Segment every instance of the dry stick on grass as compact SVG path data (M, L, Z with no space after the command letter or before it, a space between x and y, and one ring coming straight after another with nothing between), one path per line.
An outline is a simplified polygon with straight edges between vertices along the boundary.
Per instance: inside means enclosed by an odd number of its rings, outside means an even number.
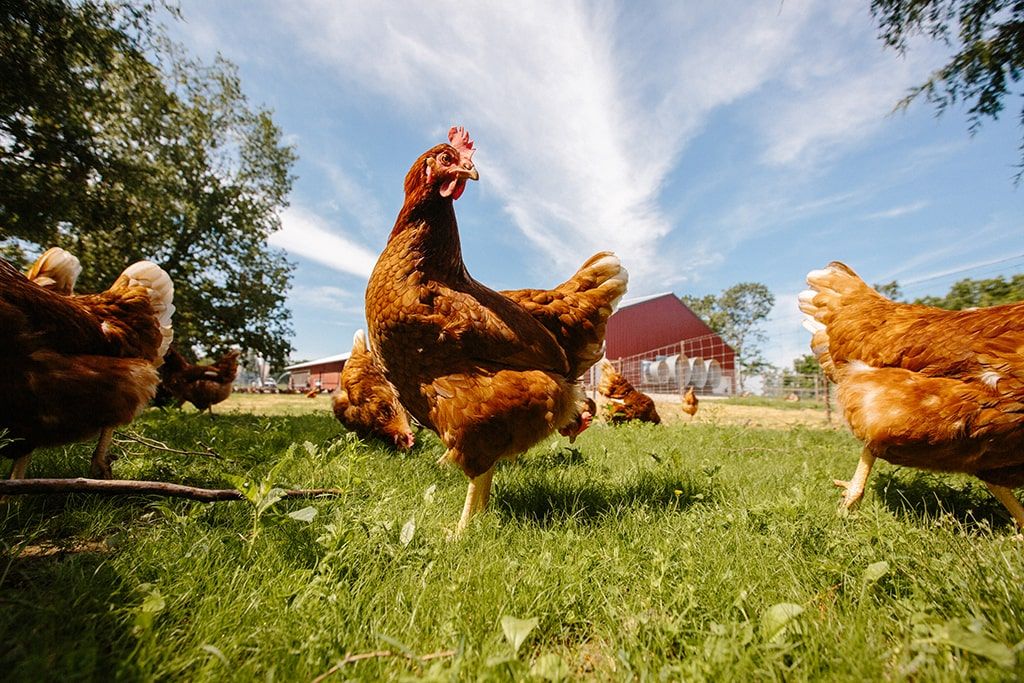
M194 451L175 449L162 442L131 432L119 432L119 435L124 437L124 440L135 442L150 448L154 449L182 455L192 455L210 457L220 459L224 457L217 453L207 446L207 451ZM115 444L123 440L114 438Z
M418 656L406 653L383 650L347 655L342 660L323 673L312 679L311 683L319 683L349 664L365 660L389 657L402 657L412 661L421 662L450 657L456 655L456 650L445 650Z
M214 502L230 500L244 500L243 494L236 489L208 489L156 481L130 480L105 480L81 478L70 479L21 479L0 481L0 496L8 495L69 493L90 493L102 495L149 494L189 499L204 502ZM344 492L339 489L301 489L285 491L283 498L306 498L322 496L338 496Z

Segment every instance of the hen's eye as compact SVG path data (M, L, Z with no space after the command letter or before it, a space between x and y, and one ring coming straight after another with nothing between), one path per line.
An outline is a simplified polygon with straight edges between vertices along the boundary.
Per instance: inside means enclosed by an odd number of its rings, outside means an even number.
M453 159L450 153L445 152L441 154L440 159L441 162L446 165L453 163Z

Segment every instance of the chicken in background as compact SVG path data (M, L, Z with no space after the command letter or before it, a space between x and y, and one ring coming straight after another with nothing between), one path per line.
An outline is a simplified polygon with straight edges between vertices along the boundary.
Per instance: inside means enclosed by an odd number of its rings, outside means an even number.
M233 384L238 372L238 358L241 353L237 350L230 350L214 363L209 365L190 364L174 347L167 351L160 373L162 381L162 389L181 403L190 402L201 412L207 410L212 415L212 406L225 400L230 396Z
M869 287L846 265L833 261L827 268L810 272L806 280L812 289L799 295L800 309L809 316L804 324L812 334L811 348L828 377L838 385L838 398L853 434L865 444L852 481L835 481L845 491L842 507L849 508L859 503L876 457L896 464L931 470L966 473L979 477L1024 529L1024 509L1011 490L1024 484L1024 303L958 311L893 302Z
M339 386L332 397L332 407L335 416L345 427L355 432L362 438L380 438L400 450L411 449L415 441L406 410L402 407L395 389L387 380L368 348L364 331L359 329L354 335L352 351L341 372Z
M608 359L603 359L600 364L601 377L597 387L598 393L609 400L605 407L605 417L613 425L635 420L657 424L661 421L656 409L654 402L649 396L635 389L629 381L615 369L614 365Z
M470 480L458 531L464 530L471 517L487 507L496 461L518 455L554 431L577 423L585 397L575 380L601 356L606 322L626 290L627 274L613 253L597 253L570 279L552 290L519 290L520 294L495 292L471 278L463 261L453 202L461 196L468 180L480 177L472 161L473 143L462 128L451 128L448 143L432 147L415 161L405 179L405 200L387 244L372 273L365 296L370 340L387 379L394 385L402 402L416 420L438 433L447 450L442 459L457 464Z
M0 448L0 456L15 459L10 478L24 478L34 448L65 444L100 436L90 467L91 477L112 477L108 452L114 428L132 421L154 395L159 380L157 369L172 339L173 283L163 270L147 260L130 265L106 292L89 295L71 295L80 268L76 258L60 250L49 250L30 271L37 284L0 258L0 426L13 441Z
M694 387L690 386L683 395L681 410L692 418L698 410L699 400L695 392Z

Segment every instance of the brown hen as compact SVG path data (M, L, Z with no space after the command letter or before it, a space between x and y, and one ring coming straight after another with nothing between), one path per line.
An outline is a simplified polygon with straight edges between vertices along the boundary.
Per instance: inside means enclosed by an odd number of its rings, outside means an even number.
M661 421L656 409L654 402L649 396L635 389L629 381L615 369L613 364L608 359L603 359L600 364L601 378L597 387L598 392L609 401L605 408L607 420L613 424L619 424L630 421L639 421L657 424Z
M848 266L834 261L826 269L809 272L807 280L812 289L800 295L800 309L810 317L804 323L813 334L811 348L828 377L838 384L838 397L852 431L866 445L851 482L836 481L845 491L843 507L850 508L860 501L870 469L877 457L896 464L932 470L967 473L979 477L1010 512L1019 525L1024 528L1024 509L1011 490L1024 484L1024 303L960 311L953 311L890 301L865 284Z
M692 418L698 410L699 400L695 392L694 387L690 386L683 396L681 410Z
M212 406L225 400L230 396L233 383L237 375L239 351L230 350L214 363L207 365L190 364L175 348L170 348L165 357L163 366L160 370L163 388L181 403L190 402L201 412L207 410L212 414Z
M165 271L145 260L128 267L106 292L92 295L68 295L37 285L0 258L0 426L13 441L0 449L0 455L15 459L10 478L23 478L34 448L58 445L100 436L90 468L91 476L108 478L112 475L107 455L113 428L131 421L153 396L158 382L157 368L172 338L173 286ZM52 288L70 293L75 278L70 277L70 287L57 276ZM36 279L45 277L46 266L32 271Z
M400 403L396 390L384 376L383 372L367 347L364 330L358 330L354 336L352 351L341 372L339 387L332 397L332 407L335 416L344 426L364 438L381 438L398 449L405 450L413 447L415 439L405 410Z
M388 242L371 275L365 298L370 338L386 376L398 392L402 403L420 423L436 431L448 449L443 459L457 464L471 480L458 530L487 505L496 461L518 455L554 431L576 421L584 403L576 378L600 356L606 321L626 289L627 275L614 254L604 253L591 257L571 279L552 290L519 290L502 295L472 279L463 261L453 203L462 193L467 180L479 178L472 160L473 146L465 130L452 128L448 144L439 144L418 157L405 178L405 201Z

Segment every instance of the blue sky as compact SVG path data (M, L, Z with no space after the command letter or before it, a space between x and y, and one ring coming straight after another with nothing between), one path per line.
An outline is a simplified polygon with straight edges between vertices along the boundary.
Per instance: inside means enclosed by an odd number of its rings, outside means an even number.
M294 358L308 359L347 351L362 321L365 282L402 203L402 180L412 162L456 124L466 126L476 143L479 178L456 204L467 267L477 279L497 289L558 284L595 250L614 249L630 271L630 295L716 293L740 281L764 282L778 299L767 324L766 358L784 366L808 349L795 300L807 271L843 259L871 283L899 279L909 297L945 292L954 280L1024 271L1024 187L1013 186L1018 141L1013 98L1007 115L970 136L960 109L938 118L924 101L893 115L893 104L945 60L943 47L921 40L904 56L882 48L865 0L688 3L542 2L355 2L323 0L181 0L183 19L171 32L196 55L209 59L218 52L239 66L244 90L253 102L269 108L300 156L290 207L282 214L283 230L271 239L298 263L289 300L295 325Z

